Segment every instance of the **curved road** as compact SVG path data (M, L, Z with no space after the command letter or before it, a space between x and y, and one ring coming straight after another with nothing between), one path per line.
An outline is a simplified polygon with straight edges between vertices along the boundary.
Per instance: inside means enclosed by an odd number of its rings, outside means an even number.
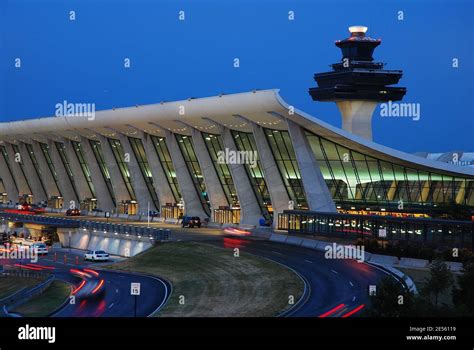
M160 279L151 277L112 271L96 270L105 281L105 293L96 299L91 299L75 300L75 304L68 304L53 316L60 317L133 317L135 313L135 297L130 295L131 282L137 282L141 283L141 293L137 300L137 306L136 317L146 317L164 305L169 295L170 288L167 282ZM80 280L67 271L55 271L57 278L71 283L75 285L79 284Z
M377 285L381 278L391 275L379 268L352 260L325 259L324 253L310 249L248 237L239 237L222 234L222 231L209 234L202 232L187 230L189 231L176 232L175 239L205 242L227 248L239 247L241 251L272 260L288 267L296 272L305 282L306 288L302 297L292 309L281 314L281 316L304 317L343 317L356 316L365 308L369 300L369 285ZM146 317L163 306L169 297L171 286L164 280L147 276L109 270L98 270L105 281L105 293L96 300L76 300L76 304L67 304L53 316L60 317L134 317L134 297L130 295L130 282L141 282L141 294L138 298L137 307L137 316ZM94 264L82 262L81 253L62 253L68 255L68 261L74 262L76 254L82 264L64 263L60 252L56 262L51 255L40 258L38 264L55 268L51 271L59 278L76 286L82 281L69 272L70 268L94 268Z
M307 287L301 301L294 306L290 311L282 314L282 316L309 317L347 317L352 315L357 316L358 312L365 308L369 299L369 285L376 285L378 281L389 274L380 269L364 263L359 263L353 260L346 260L326 259L323 253L311 249L267 241L252 239L244 239L233 237L223 238L223 246L227 248L238 247L241 252L246 252L278 262L296 271L305 281ZM212 244L221 244L213 240Z
M158 310L166 303L170 294L171 288L168 282L159 278L105 269L99 269L100 265L82 261L81 254L65 252L59 254L56 262L52 254L39 257L38 262L28 264L34 268L53 273L57 279L70 283L75 288L83 281L70 271L71 268L78 269L88 268L99 272L99 278L104 279L104 293L93 299L75 299L73 304L67 303L55 313L53 317L135 317L135 297L130 295L131 282L141 282L141 294L137 298L137 306L136 313L137 317L146 317ZM22 261L22 269L28 269L27 261ZM68 263L63 261L64 253L68 256ZM75 255L82 264L75 264Z

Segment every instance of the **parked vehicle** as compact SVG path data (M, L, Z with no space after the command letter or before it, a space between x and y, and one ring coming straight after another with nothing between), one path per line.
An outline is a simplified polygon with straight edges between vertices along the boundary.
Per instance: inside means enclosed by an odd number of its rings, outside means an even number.
M195 217L184 216L182 220L182 228L187 227L191 228L196 227L200 228L201 226L201 222L200 218L195 216Z
M48 254L48 250L46 244L44 243L33 243L32 246L33 249L35 249L38 255L46 255Z
M79 209L68 209L66 212L66 216L81 216L81 213Z
M95 251L89 250L84 255L84 260L97 261L108 261L109 259L109 254L102 250Z
M150 210L148 215L151 217L158 217L159 215L160 214L156 211Z

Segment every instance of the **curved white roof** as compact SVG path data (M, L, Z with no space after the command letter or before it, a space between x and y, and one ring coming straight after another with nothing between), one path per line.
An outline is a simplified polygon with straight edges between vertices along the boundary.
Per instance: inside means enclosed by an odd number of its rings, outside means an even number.
M219 133L218 123L235 130L251 132L248 120L268 128L283 130L287 128L284 118L290 119L312 132L349 148L383 160L415 168L420 168L454 176L474 177L474 169L458 166L423 158L384 146L365 139L333 126L302 111L292 108L279 96L279 90L259 90L242 93L138 106L97 111L93 119L85 116L50 117L0 123L0 141L16 142L21 141L27 142L32 139L43 140L47 138L58 140L62 137L77 139L81 136L95 139L99 133L112 138L118 132L133 136L139 130L152 134L164 136L164 130L190 135L191 127L210 133Z

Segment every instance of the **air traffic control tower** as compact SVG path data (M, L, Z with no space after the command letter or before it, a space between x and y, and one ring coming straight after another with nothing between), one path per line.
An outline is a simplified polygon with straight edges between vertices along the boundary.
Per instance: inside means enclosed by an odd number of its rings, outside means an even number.
M315 74L314 78L317 83L318 87L310 88L309 92L314 101L336 102L342 116L342 128L356 135L372 140L372 115L378 103L382 102L402 100L407 88L390 86L397 84L404 73L400 70L384 70L384 63L374 61L372 56L375 49L381 43L381 39L373 39L365 35L368 27L360 26L353 26L348 29L352 35L348 38L336 41L336 46L340 48L343 56L341 62L331 65L333 70L329 72Z

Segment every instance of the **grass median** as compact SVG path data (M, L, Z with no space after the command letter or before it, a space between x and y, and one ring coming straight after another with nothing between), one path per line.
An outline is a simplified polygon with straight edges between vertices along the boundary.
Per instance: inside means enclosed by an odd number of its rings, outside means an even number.
M292 271L280 265L259 257L243 253L238 257L234 257L233 249L226 249L207 244L186 242L172 242L158 245L149 250L126 261L115 264L109 268L145 273L165 278L173 284L173 292L167 304L157 316L178 317L241 317L274 316L291 306L289 302L292 296L296 302L302 294L304 285L300 278Z
M54 280L44 292L16 308L13 312L18 313L25 317L47 317L61 306L70 295L71 289L70 285L62 281Z
M0 299L7 297L21 290L26 288L30 288L39 283L37 279L27 277L23 277L7 275L0 275Z

